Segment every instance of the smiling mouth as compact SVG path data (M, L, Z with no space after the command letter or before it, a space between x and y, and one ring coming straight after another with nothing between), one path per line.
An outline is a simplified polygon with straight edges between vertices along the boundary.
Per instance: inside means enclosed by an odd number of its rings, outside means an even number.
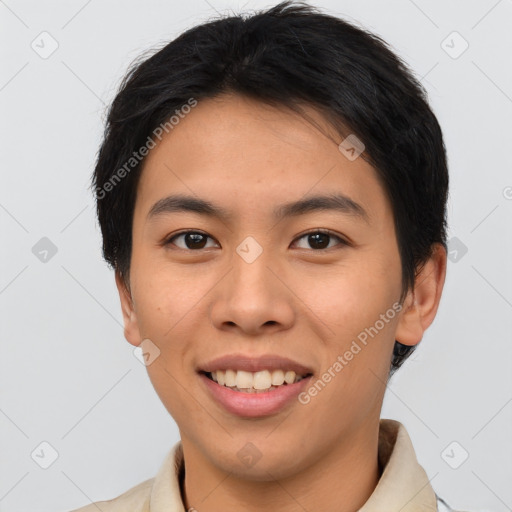
M201 371L199 373L204 375L210 380L217 383L218 385L238 392L250 394L270 392L286 386L291 386L299 382L304 379L311 377L313 373L308 373L304 375L299 375L292 371L275 370L271 372L267 370L256 372L237 371L231 370L222 371L209 372Z

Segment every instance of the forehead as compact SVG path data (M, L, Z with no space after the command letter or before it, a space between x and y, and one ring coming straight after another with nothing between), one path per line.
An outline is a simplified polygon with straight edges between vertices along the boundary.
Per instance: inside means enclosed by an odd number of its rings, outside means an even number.
M308 119L286 108L275 107L237 95L224 95L213 99L202 100L170 130L146 157L137 193L137 207L148 213L156 201L176 192L201 197L222 198L223 202L232 204L234 208L273 202L282 203L284 197L289 200L322 193L341 193L361 204L370 215L380 208L380 214L389 207L375 169L361 157L351 161L340 151L338 145L343 139L315 108L303 106Z

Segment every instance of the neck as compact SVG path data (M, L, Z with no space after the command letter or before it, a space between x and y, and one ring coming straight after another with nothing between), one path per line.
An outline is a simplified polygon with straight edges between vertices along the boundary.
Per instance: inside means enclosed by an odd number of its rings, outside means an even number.
M378 461L378 441L379 425L378 421L359 429L351 435L345 435L333 445L329 445L324 453L313 453L307 461L299 451L292 455L296 469L276 478L271 477L278 472L269 467L266 472L268 478L256 481L232 472L227 472L210 462L196 446L182 437L183 451L186 463L186 471L183 482L180 482L183 502L186 510L201 512L222 512L231 509L253 512L270 509L279 510L283 512L295 512L299 510L321 510L325 512L353 512L362 507L372 494L379 480L381 472ZM301 448L305 454L307 448Z

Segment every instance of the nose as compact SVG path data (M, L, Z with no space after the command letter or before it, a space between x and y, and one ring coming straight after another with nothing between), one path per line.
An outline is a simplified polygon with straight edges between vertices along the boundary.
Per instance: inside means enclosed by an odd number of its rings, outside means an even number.
M233 268L215 289L216 291L210 311L212 324L219 330L236 332L251 335L268 334L288 329L293 325L296 315L293 302L293 294L286 284L286 280L279 270L279 266L266 255L266 250L256 260L249 263L236 253L233 258Z

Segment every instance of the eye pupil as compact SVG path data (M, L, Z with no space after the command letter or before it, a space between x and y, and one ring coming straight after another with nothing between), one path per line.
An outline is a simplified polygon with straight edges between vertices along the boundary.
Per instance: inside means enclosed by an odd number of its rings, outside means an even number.
M323 233L313 233L308 236L308 242L310 243L311 247L318 249L322 249L328 246L329 245L329 241L330 235Z
M206 237L203 235L199 233L187 233L183 236L185 237L185 242L188 248L199 248L199 249L203 248L206 242ZM192 245L192 247L189 246Z

